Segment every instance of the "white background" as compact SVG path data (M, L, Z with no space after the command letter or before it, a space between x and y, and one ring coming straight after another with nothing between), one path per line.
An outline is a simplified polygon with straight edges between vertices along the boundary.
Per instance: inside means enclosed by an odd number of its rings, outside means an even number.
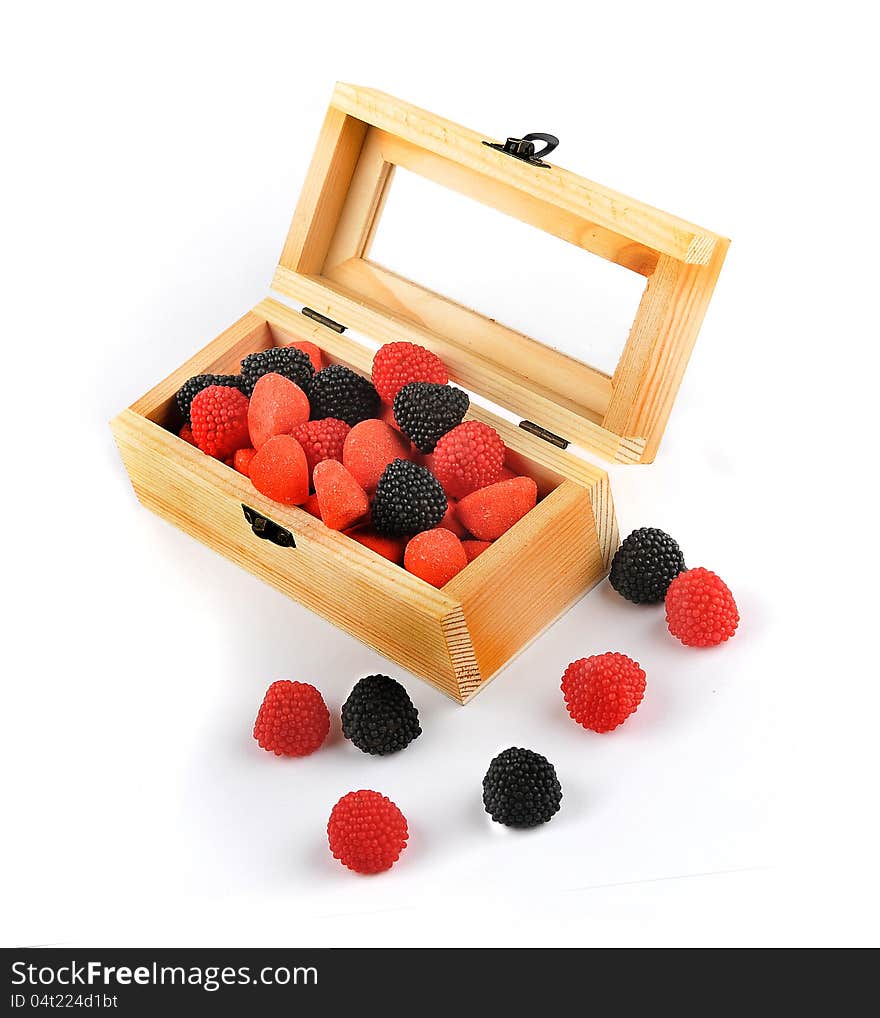
M475 4L86 4L28 4L7 15L0 43L3 128L4 518L3 816L1 933L3 944L275 945L816 945L876 943L877 518L876 307L876 60L864 4ZM134 500L106 422L265 295L335 79L380 87L496 137L538 129L559 134L558 163L734 238L730 253L656 465L610 470L622 532L657 524L679 537L690 564L715 568L735 591L744 621L733 643L709 652L685 650L666 635L661 610L632 608L602 584L463 709L149 514ZM316 683L335 714L355 679L376 670L403 678L422 713L424 736L396 758L366 758L333 732L327 748L303 761L262 754L249 734L265 686L282 676ZM337 797L362 786L390 794L410 820L412 843L390 874L363 880L342 869L327 853L323 825ZM647 700L626 726L606 737L583 732L564 715L557 682L570 659L609 649L631 653L648 670ZM566 792L562 812L545 828L521 835L492 826L480 809L480 779L493 753L520 743L552 758Z

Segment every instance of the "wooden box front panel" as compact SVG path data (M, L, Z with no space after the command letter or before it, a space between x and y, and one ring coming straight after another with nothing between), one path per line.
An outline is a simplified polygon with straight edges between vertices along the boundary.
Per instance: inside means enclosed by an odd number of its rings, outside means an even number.
M447 628L460 618L459 604L353 541L331 530L302 510L284 507L258 494L247 479L131 411L125 411L113 421L113 432L139 501L165 519L358 638L370 646L458 698L460 685L447 645ZM242 505L246 504L292 532L297 547L284 548L257 537L243 515ZM467 655L458 649L459 671L467 666ZM472 679L473 668L462 678Z
M554 490L506 536L511 538L508 548L497 542L444 587L444 592L461 601L481 676L485 682L606 575L588 491L568 480Z

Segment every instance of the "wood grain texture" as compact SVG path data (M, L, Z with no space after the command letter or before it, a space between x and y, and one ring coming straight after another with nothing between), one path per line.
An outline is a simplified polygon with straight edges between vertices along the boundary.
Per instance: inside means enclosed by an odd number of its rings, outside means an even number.
M623 352L612 379L612 393L602 424L611 430L622 431L628 424L633 413L636 394L643 379L652 351L660 340L670 307L675 301L686 267L683 263L665 256L659 260L655 271L649 278Z
M361 258L366 256L375 233L393 176L394 166L385 160L375 130L368 129L361 151L328 253L321 270L323 274L330 272L334 266L353 258Z
M481 684L487 681L607 573L599 546L588 491L571 481L564 481L533 510L444 587L444 592L460 601L478 664Z
M722 237L554 166L539 169L483 145L484 136L374 90L338 84L272 287L383 343L404 338L430 348L445 360L460 384L614 463L651 462L656 452L729 243ZM646 276L647 284L620 361L611 376L369 260L369 249L397 165Z
M620 544L618 526L609 479L606 474L589 488L589 493L596 533L598 547L605 573L610 571L612 559Z
M607 409L612 393L611 379L608 375L560 351L551 349L535 339L454 301L444 297L382 266L360 258L351 258L325 273L325 277L348 292L357 294L373 307L429 331L442 339L444 351L452 347L480 358L508 376L511 382L566 406L576 413L600 421Z
M298 202L279 262L295 271L310 273L319 271L326 258L363 144L367 128L360 120L347 116L337 108L331 106L326 116L300 198Z
M469 628L461 605L457 605L449 614L445 616L442 623L444 636L454 671L457 689L452 695L454 699L463 704L467 703L481 687L486 679L481 675L480 668L474 653L471 631Z
M650 275L656 265L658 255L656 251L642 244L624 238L558 205L538 198L516 187L485 175L461 164L375 128L370 128L367 136L376 138L384 162L404 168L437 184L535 227L596 255L645 276Z
M254 314L268 322L271 329L279 330L285 340L306 339L321 347L330 358L368 376L371 371L373 353L361 344L318 323L272 298L268 298L255 307ZM556 484L565 477L570 477L591 488L600 478L608 480L605 471L550 445L546 442L523 431L497 415L472 403L466 418L481 420L497 429L513 453L524 452L529 461L522 467L531 471L534 466L548 465L557 475ZM487 393L472 386L448 364L450 371L450 379L474 392ZM635 446L624 453L624 460L629 461L638 456L641 446ZM615 435L614 441L623 447L624 441Z
M571 407L559 396L536 391L529 379L516 373L503 363L494 363L448 342L445 337L383 309L371 306L360 296L322 277L313 277L291 272L279 265L272 282L274 289L382 343L403 340L418 343L437 353L446 363L452 377L462 385L496 403L509 408L558 435L592 450L607 460L624 463L634 463L640 460L645 443L643 439L616 434L601 426L586 407Z
M338 82L333 94L332 106L403 141L480 173L501 184L513 186L533 198L586 219L611 234L620 237L622 243L631 242L691 264L708 264L718 236L709 231L558 167L537 168L483 145L483 140L497 140L491 134L475 132L377 90Z
M603 423L609 430L623 434L636 434L646 438L641 462L653 462L729 246L727 241L719 239L709 263L703 266L689 265L663 256L648 282L631 332L612 381L612 394Z
M447 640L449 621L460 609L458 602L295 507L284 507L257 493L247 478L202 453L159 426L128 409L111 422L114 436L138 498L160 516L363 641L369 646L431 682L456 700L461 701L459 674L469 683L476 667L465 639L456 640L454 663ZM254 536L241 511L243 502L292 532L297 548L282 548Z

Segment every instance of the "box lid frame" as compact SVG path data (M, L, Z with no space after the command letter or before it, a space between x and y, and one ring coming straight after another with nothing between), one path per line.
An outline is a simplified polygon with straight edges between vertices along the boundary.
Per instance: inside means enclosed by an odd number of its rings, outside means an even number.
M335 89L272 284L274 289L380 342L406 339L429 347L445 360L453 380L558 435L612 461L628 464L653 461L728 247L727 239L557 167L538 167L485 145L491 139L376 90L339 83ZM646 283L626 345L611 376L369 261L369 248L398 165L645 276Z

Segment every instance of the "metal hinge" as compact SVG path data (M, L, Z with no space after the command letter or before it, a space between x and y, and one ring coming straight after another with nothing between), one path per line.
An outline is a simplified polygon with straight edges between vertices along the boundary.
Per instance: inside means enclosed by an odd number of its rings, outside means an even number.
M519 427L531 434L542 439L560 449L566 449L570 443L569 441L528 420L524 420L519 422Z
M308 307L303 307L300 312L307 317L327 327L340 334L344 332L346 327L332 319Z

